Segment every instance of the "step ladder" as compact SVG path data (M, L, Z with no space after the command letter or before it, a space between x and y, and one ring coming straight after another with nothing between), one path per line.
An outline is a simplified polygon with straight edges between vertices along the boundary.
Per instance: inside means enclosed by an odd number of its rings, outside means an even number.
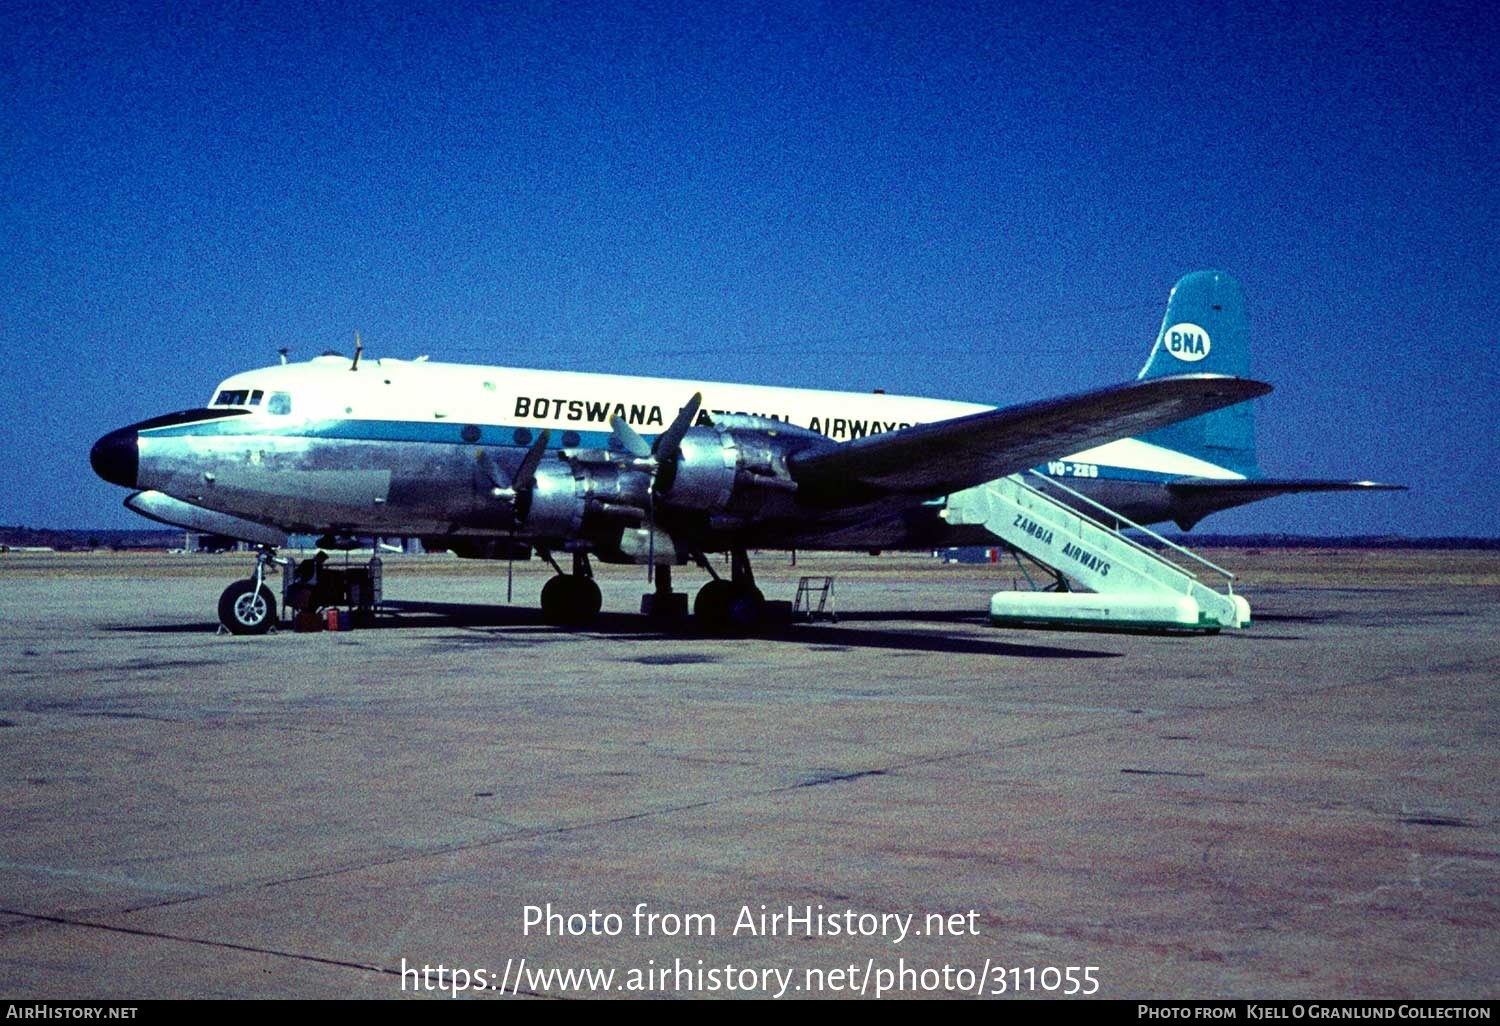
M834 598L834 576L802 576L799 580L798 588L793 605L793 615L813 621L825 615L829 617L831 622L838 623ZM815 595L817 599L816 609L812 606Z
M999 592L992 601L991 616L993 622L1080 622L1204 630L1245 627L1250 621L1249 603L1233 592L1234 574L1118 514L1072 488L1033 470L1030 477L1123 525L1139 530L1160 544L1223 579L1223 593L1199 580L1195 573L1074 507L1031 486L1018 474L950 495L944 515L950 525L978 525L1091 592Z

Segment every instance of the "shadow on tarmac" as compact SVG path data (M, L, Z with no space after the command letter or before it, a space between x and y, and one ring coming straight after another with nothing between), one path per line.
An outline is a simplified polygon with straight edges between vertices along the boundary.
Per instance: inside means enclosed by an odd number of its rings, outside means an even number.
M822 650L869 649L1040 659L1088 659L1119 658L1123 653L1064 647L1023 644L923 632L879 630L848 625L853 622L958 623L984 623L972 610L840 614L840 625L806 624L771 625L754 632L711 631L701 628L693 618L666 624L639 614L603 613L585 628L567 628L545 623L538 608L434 602L392 601L384 603L375 624L350 633L418 628L454 628L489 631L504 629L511 638L519 628L561 638L575 634L635 639L751 639L763 642L816 646ZM157 625L115 625L105 630L128 633L181 634L215 633L217 622ZM290 632L290 625L280 624L280 632Z

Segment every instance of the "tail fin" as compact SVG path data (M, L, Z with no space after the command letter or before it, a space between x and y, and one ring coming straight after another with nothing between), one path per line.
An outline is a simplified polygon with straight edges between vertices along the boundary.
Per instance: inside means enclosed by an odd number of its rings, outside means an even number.
M1162 326L1150 355L1138 377L1142 379L1173 374L1208 372L1248 377L1250 370L1249 328L1243 291L1237 281L1223 271L1200 271L1186 275L1172 288ZM1258 476L1252 403L1246 402L1174 424L1140 436L1144 441L1203 459L1253 478Z

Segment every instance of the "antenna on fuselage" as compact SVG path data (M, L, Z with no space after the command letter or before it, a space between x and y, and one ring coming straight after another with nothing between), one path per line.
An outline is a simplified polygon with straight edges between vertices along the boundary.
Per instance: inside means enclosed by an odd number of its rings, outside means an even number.
M356 346L353 361L350 370L357 371L358 364L362 351L362 344L359 332L356 330Z
M279 355L281 364L285 365L288 363L289 347L282 347L277 350Z

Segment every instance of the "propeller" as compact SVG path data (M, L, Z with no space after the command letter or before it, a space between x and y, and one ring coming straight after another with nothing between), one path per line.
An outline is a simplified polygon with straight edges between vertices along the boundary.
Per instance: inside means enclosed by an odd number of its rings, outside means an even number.
M491 492L493 497L506 503L511 511L511 530L519 525L521 517L517 512L523 498L528 496L535 483L536 471L545 453L550 437L549 429L542 429L526 452L513 478L483 449L476 450L476 457L481 468L492 485Z
M674 465L687 431L693 426L702 403L702 393L695 393L681 409L675 419L650 445L622 416L615 416L611 421L613 436L619 447L632 456L636 467L648 472L647 511L648 551L648 582L654 582L655 500L657 481L663 467Z
M485 475L492 484L491 495L506 503L510 516L509 530L512 534L524 516L524 511L519 508L524 500L529 507L530 492L535 484L536 471L545 452L550 437L549 430L542 429L521 461L514 478L509 477L503 469L483 448L476 450L476 458ZM507 583L507 604L512 600L514 542L512 537L508 562Z

